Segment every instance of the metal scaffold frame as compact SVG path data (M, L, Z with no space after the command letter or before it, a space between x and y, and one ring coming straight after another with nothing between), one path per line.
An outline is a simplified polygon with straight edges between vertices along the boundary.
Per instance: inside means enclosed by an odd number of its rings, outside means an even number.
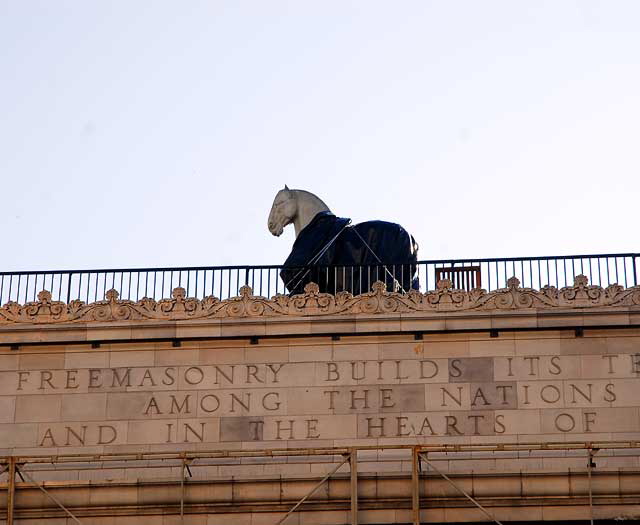
M83 470L98 470L108 464L118 462L120 468L137 468L140 461L149 462L175 461L180 468L180 499L179 512L182 523L186 513L185 502L189 478L193 476L191 469L200 466L209 466L213 463L197 464L203 460L262 459L328 456L342 458L337 461L330 459L331 469L273 525L283 525L292 514L303 509L303 505L313 494L345 465L349 464L350 525L358 525L358 453L368 451L406 451L411 453L411 504L413 525L421 525L421 478L426 474L422 470L423 465L445 480L470 501L492 522L502 525L500 521L478 500L434 464L433 454L448 454L481 453L488 454L510 452L539 452L541 458L546 453L556 452L574 453L584 450L585 468L588 479L588 496L591 524L593 520L592 470L595 466L594 457L604 451L640 450L640 441L610 441L606 442L543 443L496 443L456 445L452 444L428 445L391 445L324 448L268 449L256 450L217 450L169 453L163 452L13 456L0 457L0 475L7 473L6 489L7 493L6 525L15 525L15 504L19 491L15 479L16 473L25 484L37 487L76 523L82 525L81 520L45 487L46 482L37 481L27 470L26 466L48 465L61 466L73 464L73 468ZM465 472L456 470L456 475Z

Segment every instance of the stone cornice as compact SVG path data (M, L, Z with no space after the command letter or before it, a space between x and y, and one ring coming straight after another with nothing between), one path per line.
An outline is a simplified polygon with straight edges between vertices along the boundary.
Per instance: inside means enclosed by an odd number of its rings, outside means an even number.
M121 300L115 289L107 291L105 300L87 304L77 299L68 303L52 301L50 292L43 290L38 295L38 300L22 305L12 301L0 308L0 325L85 324L137 321L238 320L261 320L283 318L311 318L365 314L373 316L377 314L415 314L426 317L438 317L452 313L493 312L525 313L540 310L549 311L621 307L640 307L640 286L627 288L614 284L605 288L588 284L587 277L580 275L575 278L575 285L559 289L548 285L539 290L521 287L517 277L509 278L506 288L488 292L482 288L469 291L453 289L450 280L439 280L435 290L422 293L413 290L406 294L387 292L383 282L374 283L370 292L355 296L344 291L334 295L319 292L318 286L312 283L306 286L304 294L291 296L279 295L269 298L253 295L250 287L242 286L239 296L223 300L210 296L203 299L188 298L183 288L173 289L172 298L158 300L144 298L138 301Z

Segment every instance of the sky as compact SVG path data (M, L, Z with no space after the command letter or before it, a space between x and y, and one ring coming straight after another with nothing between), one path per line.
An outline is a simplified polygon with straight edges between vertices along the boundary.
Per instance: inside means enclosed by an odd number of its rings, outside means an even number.
M267 232L267 218L275 193L285 185L317 193L337 215L360 221L379 219L400 223L419 241L419 259L531 256L640 251L640 1L540 1L241 1L0 0L0 157L2 242L0 271L142 267L281 264L287 256L295 236L291 225L279 239Z

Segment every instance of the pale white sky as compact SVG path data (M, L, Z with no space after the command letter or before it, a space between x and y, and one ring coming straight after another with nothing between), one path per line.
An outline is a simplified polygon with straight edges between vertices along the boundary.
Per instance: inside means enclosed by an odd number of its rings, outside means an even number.
M2 248L0 270L12 270L282 263L295 236L290 228L280 239L270 236L265 223L274 195L284 184L318 193L336 214L360 221L377 218L401 223L420 242L420 259L639 251L640 161L640 1L502 1L197 1L0 0L0 153Z

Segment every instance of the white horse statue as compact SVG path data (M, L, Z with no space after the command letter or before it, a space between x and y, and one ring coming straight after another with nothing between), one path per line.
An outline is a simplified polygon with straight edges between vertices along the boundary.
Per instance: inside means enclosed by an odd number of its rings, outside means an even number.
M377 280L385 282L388 288L405 292L412 288L419 289L416 276L417 264L417 245L412 236L398 224L382 221L369 221L352 226L350 219L335 216L321 199L307 191L290 189L286 186L276 194L268 219L268 229L275 236L280 236L287 225L294 224L296 240L280 274L288 290L293 294L302 292L305 284L315 282L322 292L336 293L340 291L348 291L355 294L369 291L372 283Z
M268 220L268 230L275 236L280 236L287 225L293 223L295 232L297 238L300 233L311 221L319 212L330 212L329 207L318 197L312 193L304 190L290 190L285 184L285 188L279 191L275 197Z

